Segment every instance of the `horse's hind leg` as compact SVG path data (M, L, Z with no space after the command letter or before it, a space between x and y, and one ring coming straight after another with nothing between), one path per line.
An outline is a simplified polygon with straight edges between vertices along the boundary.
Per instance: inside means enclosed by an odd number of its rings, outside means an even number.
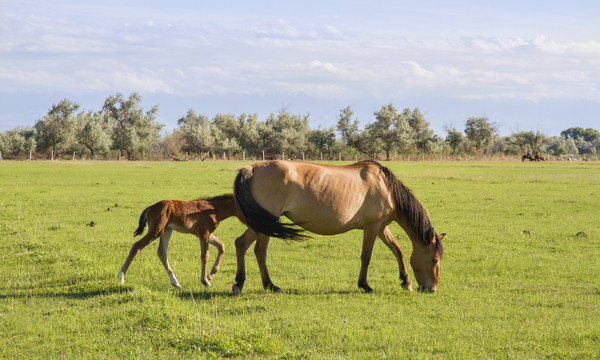
M210 274L207 277L209 281L212 280L219 270L221 260L224 253L224 244L217 237L212 234L210 234L209 240L209 244L210 244L214 245L217 249L218 253L216 257L215 261Z
M259 234L254 250L255 254L258 264L263 284L265 290L269 290L277 293L281 293L282 291L279 287L275 286L272 282L269 275L267 266L266 264L267 250L270 238L267 235Z
M149 231L143 238L133 244L128 255L128 256L118 274L118 278L120 283L124 283L124 278L127 271L134 257L145 247L153 241L157 237L153 232Z
M410 282L404 261L404 256L401 248L392 234L387 225L379 234L380 239L386 244L396 257L398 262L400 275L400 279L402 282L401 286L407 290L412 291L412 287Z
M233 295L239 295L243 288L245 281L246 277L245 266L245 255L250 245L257 239L257 235L252 229L248 228L242 235L235 240L236 251L237 267L237 271L234 284L232 287L232 291Z

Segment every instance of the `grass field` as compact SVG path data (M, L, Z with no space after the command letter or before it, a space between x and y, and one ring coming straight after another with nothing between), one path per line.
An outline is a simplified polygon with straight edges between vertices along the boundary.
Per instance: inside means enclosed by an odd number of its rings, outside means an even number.
M0 162L0 167L0 358L239 358L334 359L339 346L339 358L355 359L450 358L600 358L600 163L418 162L384 163L411 188L429 212L436 230L447 233L439 287L435 294L409 293L401 289L394 255L380 242L376 243L368 279L375 292L366 295L356 287L360 265L361 232L355 231L337 236L315 238L302 244L271 239L268 262L272 279L286 294L264 292L252 250L247 253L247 280L241 297L230 296L235 273L234 239L245 229L235 218L224 221L215 233L227 246L221 270L208 289L199 283L199 244L191 235L174 234L169 250L169 260L184 290L173 289L156 255L156 244L147 247L132 263L123 286L115 278L131 246L139 215L145 207L163 198L191 199L232 192L231 185L241 162ZM396 224L391 228L408 255L412 250L410 242Z

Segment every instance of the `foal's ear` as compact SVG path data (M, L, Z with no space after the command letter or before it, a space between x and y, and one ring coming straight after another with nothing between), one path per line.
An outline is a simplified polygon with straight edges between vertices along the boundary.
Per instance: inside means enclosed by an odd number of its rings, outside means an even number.
M443 233L438 235L439 240L441 240L445 237L446 233Z

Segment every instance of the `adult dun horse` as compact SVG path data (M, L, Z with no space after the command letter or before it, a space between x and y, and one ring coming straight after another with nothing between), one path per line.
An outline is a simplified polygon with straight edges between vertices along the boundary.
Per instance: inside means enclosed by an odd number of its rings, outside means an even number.
M432 226L427 212L410 190L398 180L390 170L374 161L363 161L345 166L324 165L303 162L269 161L241 168L234 182L234 196L238 210L249 229L235 241L238 268L233 293L240 294L245 280L245 254L249 246L256 240L255 251L263 284L266 289L278 292L282 291L270 280L266 263L266 257L269 237L298 240L307 237L302 234L302 229L321 235L330 235L343 233L353 229L363 229L363 238L360 273L357 285L366 292L373 292L367 281L367 272L375 240L378 236L389 248L397 259L402 288L412 290L404 262L404 253L387 226L393 221L397 222L407 234L414 246L410 262L420 290L433 292L437 289L443 248L442 240L445 234L437 234ZM278 220L283 214L294 224L283 223Z
M132 245L127 258L118 274L118 278L123 284L125 275L134 257L145 247L160 236L157 254L165 269L173 286L182 289L168 262L167 251L171 236L173 231L197 235L200 242L201 252L201 282L207 286L211 286L210 281L218 271L224 251L224 244L212 234L222 220L237 215L234 199L232 195L222 195L215 197L190 201L172 200L162 200L144 210L139 218L139 226L133 236L141 235L147 223L148 231L146 235ZM209 243L215 246L218 251L211 273L207 275L207 264L209 256L208 249Z

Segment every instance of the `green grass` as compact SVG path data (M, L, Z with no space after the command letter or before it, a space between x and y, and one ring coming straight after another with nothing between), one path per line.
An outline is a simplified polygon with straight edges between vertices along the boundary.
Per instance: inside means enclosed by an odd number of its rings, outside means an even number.
M230 297L236 267L233 240L245 229L235 218L224 221L215 233L227 246L221 270L208 289L199 283L199 243L190 235L174 234L169 250L169 260L184 290L173 289L156 255L156 243L143 250L133 261L123 286L115 277L129 250L140 212L147 206L163 198L191 199L232 192L231 185L241 162L134 163L102 162L0 162L0 358L259 358L308 359L335 358L343 322L346 317L339 357L348 359L397 358L600 358L600 259L600 163L400 162L384 164L411 188L429 212L436 230L447 233L439 290L434 295L401 291L395 257L381 242L376 243L368 278L374 294L365 294L357 288L360 259L361 235L359 231L297 243L271 239L268 262L273 281L287 293L275 295L264 291L252 250L247 253L247 281L241 297ZM409 255L411 244L396 224L391 228ZM589 236L575 236L581 230Z

